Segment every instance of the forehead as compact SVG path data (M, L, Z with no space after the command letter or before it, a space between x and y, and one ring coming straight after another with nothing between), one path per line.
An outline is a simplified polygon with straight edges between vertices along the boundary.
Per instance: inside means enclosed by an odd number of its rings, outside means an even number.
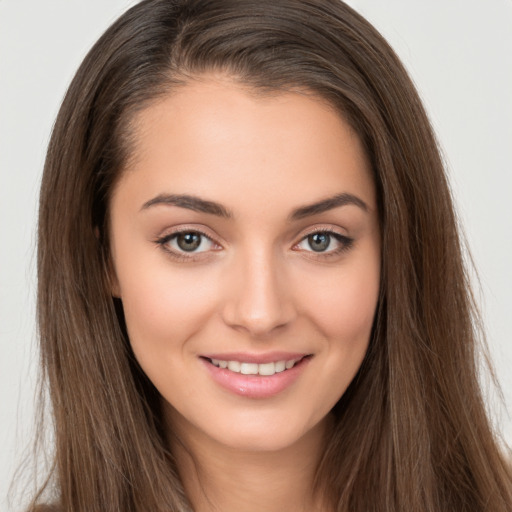
M275 206L288 203L306 203L311 200L343 192L356 193L370 206L375 205L374 188L370 168L359 138L337 111L321 98L307 92L280 92L263 95L230 79L216 77L191 82L139 112L132 122L133 137L132 157L115 190L115 196L126 187L131 188L140 204L161 193L178 193L199 195L234 205L264 207L270 204ZM239 200L245 195L245 203Z

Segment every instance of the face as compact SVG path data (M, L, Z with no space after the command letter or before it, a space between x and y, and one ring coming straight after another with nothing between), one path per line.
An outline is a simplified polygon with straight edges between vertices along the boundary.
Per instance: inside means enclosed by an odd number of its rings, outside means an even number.
M261 96L225 78L196 80L141 112L136 119L134 158L121 177L111 198L111 246L114 272L112 293L122 300L130 342L139 364L162 396L169 426L181 434L243 450L277 450L291 445L321 426L356 374L366 353L378 297L380 273L380 241L375 192L369 166L358 137L336 112L315 96L290 93Z

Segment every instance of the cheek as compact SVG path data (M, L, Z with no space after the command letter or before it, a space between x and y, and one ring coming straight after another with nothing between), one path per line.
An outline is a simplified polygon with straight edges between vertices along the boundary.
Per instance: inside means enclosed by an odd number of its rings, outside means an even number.
M380 282L380 271L377 259L373 259L369 265L362 263L341 268L335 274L331 274L328 279L309 279L306 284L303 303L305 308L317 327L328 340L338 340L343 344L349 346L353 343L358 344L368 344L378 299Z
M353 268L339 273L337 278L326 284L323 290L317 289L318 293L311 297L310 315L323 340L324 350L320 354L323 376L318 385L322 387L320 400L316 397L321 411L330 410L341 398L357 373L365 357L369 344L378 299L380 274L378 265L357 271Z
M131 265L126 266L126 273L120 266L118 273L122 301L128 333L132 347L138 358L163 357L174 352L204 326L210 316L215 305L215 287L211 280L202 279L203 270L173 271L169 262L161 262L161 256L146 264L143 268Z
M332 337L340 337L348 342L352 340L355 342L368 341L375 313L378 295L378 286L374 285L373 280L352 282L343 280L338 289L330 294L329 300L324 300L323 307L318 307L317 312L319 322Z

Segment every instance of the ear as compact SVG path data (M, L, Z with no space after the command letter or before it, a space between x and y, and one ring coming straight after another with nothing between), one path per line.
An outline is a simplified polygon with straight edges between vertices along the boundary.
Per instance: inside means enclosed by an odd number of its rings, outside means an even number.
M115 271L115 267L113 261L112 256L109 251L103 249L103 262L104 272L108 289L113 298L121 298L119 282ZM94 233L96 238L101 245L101 233L98 227L94 227Z

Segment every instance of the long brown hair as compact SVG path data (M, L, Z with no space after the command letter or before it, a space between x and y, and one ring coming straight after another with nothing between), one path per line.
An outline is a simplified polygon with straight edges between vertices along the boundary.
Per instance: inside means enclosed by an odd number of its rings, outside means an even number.
M109 282L108 204L111 191L131 154L131 123L135 114L156 99L208 71L222 72L262 92L299 89L310 91L331 103L359 134L372 165L378 195L382 236L382 273L381 294L368 353L354 381L335 408L336 425L318 469L316 484L337 511L512 511L512 477L489 424L478 383L476 315L462 259L460 241L450 193L434 135L414 87L393 51L370 24L340 0L143 0L114 23L89 52L71 84L56 121L47 156L40 197L38 252L38 315L43 381L47 383L53 414L55 453L51 476L30 508L42 499L44 487L65 512L106 511L190 511L173 457L164 440L158 393L136 364L126 335L121 304L111 297Z

